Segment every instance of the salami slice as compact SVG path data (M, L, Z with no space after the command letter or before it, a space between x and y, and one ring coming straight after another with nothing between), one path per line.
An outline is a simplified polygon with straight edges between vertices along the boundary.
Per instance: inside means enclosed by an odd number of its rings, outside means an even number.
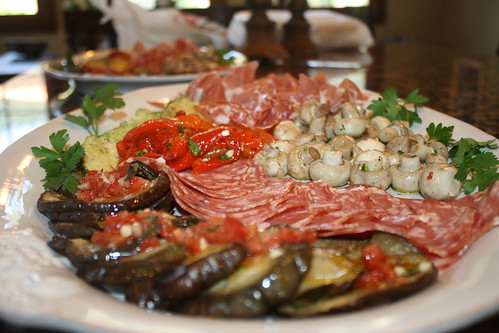
M247 224L256 224L262 229L274 224L287 224L294 227L316 230L320 236L327 236L362 233L372 231L384 231L403 236L418 246L433 258L437 267L443 268L455 262L475 241L492 228L499 225L499 182L494 183L486 192L476 193L460 199L441 201L425 199L411 199L396 197L385 191L376 187L358 185L339 189L320 182L301 183L288 178L274 178L266 177L264 171L251 160L241 160L213 171L197 175L186 172L179 173L165 169L171 179L173 195L182 208L191 213L200 217L223 215L230 215Z

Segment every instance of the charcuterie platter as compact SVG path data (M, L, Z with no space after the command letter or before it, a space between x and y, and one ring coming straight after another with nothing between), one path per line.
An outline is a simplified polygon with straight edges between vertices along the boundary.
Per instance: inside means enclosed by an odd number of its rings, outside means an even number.
M438 282L412 296L396 302L359 311L309 318L294 319L271 316L249 320L241 319L207 318L203 316L189 317L145 310L95 289L76 276L67 261L50 250L46 244L50 237L46 218L34 208L43 190L41 180L44 176L29 148L43 144L39 139L66 128L73 141L83 141L88 136L87 132L59 117L23 138L7 149L1 156L3 168L3 226L0 236L0 243L4 250L0 257L0 264L5 268L2 274L2 283L5 287L0 294L3 301L0 309L4 315L25 323L35 319L44 318L41 323L51 327L82 330L89 329L118 332L146 330L150 332L163 331L167 328L180 332L214 330L224 332L237 330L250 332L268 330L279 332L297 332L326 325L339 331L377 331L382 332L391 330L436 331L455 328L481 317L498 308L499 294L495 293L495 277L499 271L499 267L495 264L499 255L498 230L493 228L480 238L453 264L439 272ZM124 95L125 107L121 110L107 114L100 126L101 131L111 130L121 121L129 119L139 108L151 108L150 101L166 102L177 97L187 89L187 84L143 89ZM428 108L424 108L418 112L423 122L412 127L413 132L422 132L431 122L454 126L454 137L471 137L480 141L494 140L494 138L460 121ZM415 196L392 192L394 198L411 198Z

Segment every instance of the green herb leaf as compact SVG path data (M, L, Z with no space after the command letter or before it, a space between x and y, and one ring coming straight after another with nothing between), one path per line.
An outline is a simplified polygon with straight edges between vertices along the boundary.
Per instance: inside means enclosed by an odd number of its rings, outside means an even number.
M437 126L433 123L429 123L431 124L426 128L426 131L430 139L433 139L442 143L448 146L455 141L452 137L454 128L454 126L443 126L440 122Z
M40 159L39 164L45 171L46 175L43 180L45 189L50 189L66 191L73 193L77 192L77 187L82 177L83 167L82 162L84 150L79 141L66 149L65 148L69 140L69 136L66 130L61 130L48 136L53 149L50 149L42 146L31 148L33 154Z
M188 141L188 148L194 156L198 156L200 154L201 150L201 149L193 140L189 138Z
M498 168L499 160L494 153L487 151L483 151L483 149L496 149L498 146L494 140L480 142L470 138L463 138L454 143L449 151L449 155L452 164L456 166L458 170L455 178L461 181L464 185L464 190L465 194L470 194L478 187L479 192L483 190L491 184L499 179Z
M381 98L371 103L367 108L373 111L373 116L383 116L391 121L400 120L409 122L410 126L414 123L421 123L421 119L417 113L417 108L422 106L429 99L419 94L419 90L417 89L411 92L407 98L401 103L395 89L391 88L381 93ZM413 105L416 111L412 111L407 108L409 104Z
M99 135L98 126L100 119L107 109L115 110L124 106L125 104L121 97L121 93L117 92L118 86L113 84L106 84L105 86L95 89L92 96L88 95L84 96L81 106L84 116L79 116L67 115L65 119L86 129L90 134Z

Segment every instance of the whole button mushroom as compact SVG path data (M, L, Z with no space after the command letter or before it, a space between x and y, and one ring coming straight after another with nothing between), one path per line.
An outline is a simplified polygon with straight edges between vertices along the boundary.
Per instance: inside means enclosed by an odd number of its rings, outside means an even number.
M389 163L383 152L372 150L370 151L362 152L358 154L354 161L350 177L351 184L361 184L375 186L384 189L388 188L392 182L392 178L389 169Z
M458 170L450 164L438 163L425 167L419 178L419 189L421 194L426 198L438 200L445 200L457 197L460 193L462 184L454 178Z
M348 181L350 177L351 162L342 159L342 152L329 150L324 153L324 158L313 161L310 165L310 176L312 180L325 182L333 186L344 186Z
M315 160L321 157L320 153L315 148L306 146L298 146L290 151L288 155L287 164L288 174L296 179L303 180L309 180L310 178L309 165Z
M415 155L406 154L402 154L400 164L399 166L391 166L390 170L392 177L392 187L397 191L407 193L419 193L419 186L418 184L420 176L422 172L422 167L420 163L419 158Z
M286 153L270 145L266 144L261 152L257 153L254 158L259 165L264 169L268 176L273 177L283 177L287 175L287 159L288 157Z
M309 100L304 103L300 109L299 114L299 119L301 123L305 125L309 125L313 120L318 118L325 117L329 110L327 104L322 104L314 100Z
M290 120L285 120L278 123L274 129L273 134L273 135L276 139L281 140L294 140L300 136L301 135L301 131L300 127Z

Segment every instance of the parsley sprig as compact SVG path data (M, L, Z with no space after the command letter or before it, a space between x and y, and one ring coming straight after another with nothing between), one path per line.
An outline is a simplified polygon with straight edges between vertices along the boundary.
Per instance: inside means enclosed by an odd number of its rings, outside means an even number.
M430 123L428 127L427 126L426 131L429 137L429 139L433 139L442 143L448 147L453 143L456 141L452 138L454 127L455 126L444 126L440 123L436 125L434 123Z
M87 130L90 134L99 135L99 128L98 130L99 121L105 111L109 109L114 110L118 109L126 105L121 97L121 93L116 90L120 87L113 84L106 84L105 86L95 89L92 96L88 95L84 96L81 107L85 116L66 115L65 119L82 127Z
M429 99L419 93L419 89L415 89L408 95L406 99L400 102L399 98L395 89L391 88L381 93L381 98L372 102L367 108L373 111L373 116L383 116L392 121L399 120L408 121L411 126L414 123L421 123L421 119L417 113L418 107L422 107ZM414 106L414 111L409 110L408 106Z
M483 149L497 149L498 145L492 140L480 142L470 138L463 138L451 145L449 152L450 162L457 167L458 171L455 178L461 181L464 185L464 194L470 194L478 187L478 191L483 191L491 184L499 179L499 175L498 170L499 160L495 154L489 151L483 151Z
M49 139L53 149L41 146L31 148L32 152L36 157L40 158L39 163L40 167L44 169L46 174L43 185L45 189L53 189L57 191L61 190L75 193L81 180L84 169L82 165L82 161L84 154L84 149L78 141L73 146L65 147L70 139L66 129L50 134Z
M432 122L426 130L430 139L434 139L443 143L449 148L449 157L452 164L456 166L457 170L455 178L463 183L464 194L469 194L475 191L477 187L480 192L484 190L491 184L499 179L498 166L499 160L495 154L489 151L484 151L484 149L497 149L498 147L494 140L480 142L470 138L462 138L456 142L452 137L454 126L444 126L440 123L436 125Z

